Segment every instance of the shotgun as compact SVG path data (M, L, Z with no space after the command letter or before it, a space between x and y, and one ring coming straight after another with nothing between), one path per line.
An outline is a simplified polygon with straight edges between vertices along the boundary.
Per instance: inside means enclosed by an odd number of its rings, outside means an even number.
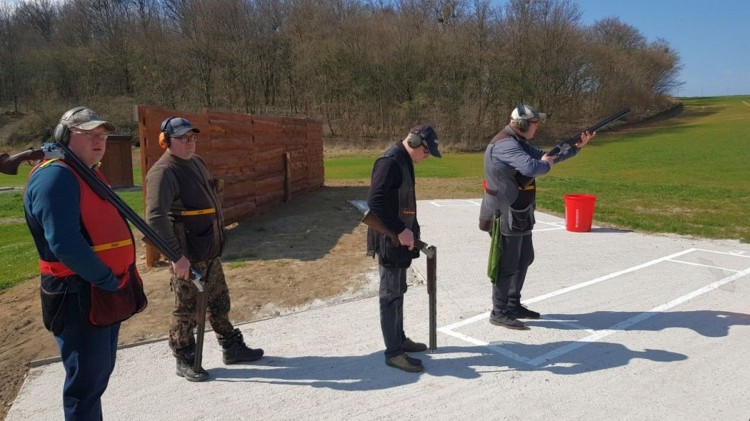
M0 172L11 175L16 174L20 163L27 160L52 159L61 159L73 169L99 197L111 203L120 213L126 219L134 225L147 238L143 239L155 247L170 260L176 262L183 256L163 239L101 179L88 167L63 143L55 144L44 144L41 149L33 149L9 156L8 154L0 154ZM200 323L201 315L197 313L198 329L205 328L205 314L206 308L205 285L199 272L192 268L190 279L199 291L199 307L202 307L203 323ZM196 354L194 370L201 369L203 333L199 331L197 335ZM205 303L201 306L201 300Z
M609 116L582 131L595 132L607 125L622 118L632 110L629 108L625 108ZM573 135L562 141L557 143L552 149L545 154L551 156L557 155L561 150L562 145L567 144L572 146L579 142L582 132ZM525 176L519 173L516 173L516 179L520 187L525 188L529 186L534 181L535 177L531 177Z
M436 247L427 244L419 240L415 239L414 246L424 253L427 258L427 285L429 312L429 352L434 353L437 347L436 342L436 319L437 315L436 302ZM361 222L376 231L389 237L395 245L400 245L397 235L387 228L377 216L368 209L364 214Z
M141 231L151 245L155 247L171 261L176 262L183 256L163 239L106 184L89 168L63 143L58 143L54 145L61 150L64 156L64 161L71 166L92 189L97 195L113 204L121 214ZM202 370L202 353L207 303L204 280L199 272L192 268L190 279L198 290L198 306L196 316L197 321L196 344L196 349L193 367L194 371Z
M12 155L5 153L0 153L0 173L11 175L16 175L20 164L25 161L35 161L45 159L62 159L63 155L59 150L48 147L49 148L31 149Z
M368 209L365 213L361 221L363 223L374 230L389 237L394 245L401 245L397 235L387 228L377 216ZM429 245L420 240L416 239L414 241L414 246L425 254L429 258L434 256L434 250L429 247Z

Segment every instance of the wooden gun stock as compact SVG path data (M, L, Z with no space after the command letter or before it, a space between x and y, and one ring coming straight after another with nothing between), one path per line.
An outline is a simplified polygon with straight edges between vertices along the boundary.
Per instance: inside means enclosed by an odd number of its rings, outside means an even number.
M45 151L42 149L31 149L13 155L9 155L5 153L0 154L0 172L4 174L15 175L18 173L18 168L21 163L25 161L40 160L45 158Z
M386 227L378 217L367 209L361 221L361 222L368 226L374 230L389 237L395 245L402 245L398 239L398 235L394 233ZM425 242L415 239L414 246L421 251L428 257L431 257L434 253Z

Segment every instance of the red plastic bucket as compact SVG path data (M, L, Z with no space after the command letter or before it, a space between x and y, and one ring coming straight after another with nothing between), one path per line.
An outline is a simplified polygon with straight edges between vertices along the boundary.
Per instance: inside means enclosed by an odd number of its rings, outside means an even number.
M596 200L596 196L587 194L569 194L564 196L566 229L573 232L589 232L591 229L595 204Z

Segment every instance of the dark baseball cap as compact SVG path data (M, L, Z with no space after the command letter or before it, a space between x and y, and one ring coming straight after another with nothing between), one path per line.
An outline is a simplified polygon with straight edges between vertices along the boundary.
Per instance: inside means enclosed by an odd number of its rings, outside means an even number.
M171 117L164 120L161 125L161 130L165 133L170 137L176 137L183 136L186 132L192 131L195 133L200 133L199 129L193 127L191 123L186 119L179 117Z
M441 154L438 149L438 138L436 133L432 127L428 125L419 125L412 128L409 133L413 134L418 135L426 144L431 155L437 158L441 158Z

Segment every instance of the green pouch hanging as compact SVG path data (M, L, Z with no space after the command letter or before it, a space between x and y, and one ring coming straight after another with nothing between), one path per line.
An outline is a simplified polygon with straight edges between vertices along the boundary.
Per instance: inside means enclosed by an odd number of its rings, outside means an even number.
M488 259L487 274L493 284L496 282L497 270L502 253L502 248L501 233L500 229L501 225L501 217L494 217L492 230L491 245Z

